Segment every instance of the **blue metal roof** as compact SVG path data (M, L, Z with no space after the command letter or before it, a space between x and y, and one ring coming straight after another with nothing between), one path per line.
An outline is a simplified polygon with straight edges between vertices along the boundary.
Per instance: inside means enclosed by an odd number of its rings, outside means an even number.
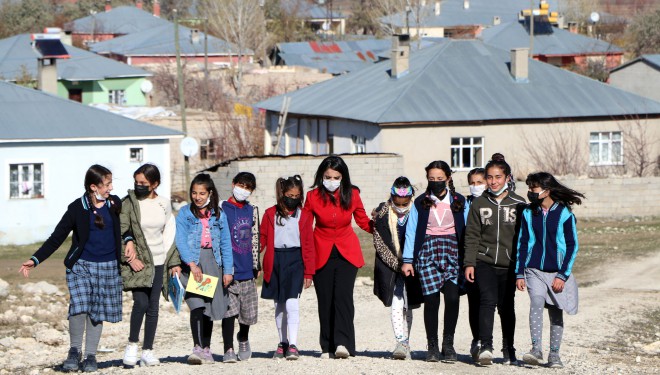
M108 140L129 139L165 139L182 137L182 133L177 131L141 122L65 99L60 98L40 91L0 81L0 113L2 113L2 126L0 126L0 143L27 141L33 140L44 141L71 140L95 140L104 139Z
M624 53L622 49L614 45L604 41L573 33L563 29L552 27L552 34L537 35L535 32L534 41L534 55L582 55L597 54ZM480 37L485 43L508 51L515 48L529 47L530 34L520 22L511 22L488 28L483 30Z
M389 72L391 64L381 63L286 94L292 98L289 110L289 114L342 118L379 124L402 123L474 122L495 120L556 119L561 118L606 117L635 114L660 114L660 103L624 91L605 84L542 62L529 60L529 78L527 83L517 83L509 73L510 53L474 40L446 40L436 45L411 54L409 73L397 79L391 78ZM258 103L254 106L272 111L280 111L283 96L277 96Z
M391 48L391 42L388 40L377 40L372 40L347 41L329 42L314 42L280 43L277 45L280 52L278 54L285 62L289 66L303 66L317 69L322 72L326 72L332 74L340 74L360 69L380 61L379 55Z
M158 27L100 42L91 45L90 50L99 54L109 53L126 56L138 55L143 56L174 56L175 52L174 23L168 23ZM186 27L179 25L179 35L180 51L181 55L203 55L204 51L204 34L200 30L198 41L193 43L191 37L192 30ZM208 37L208 55L215 55L236 54L238 50L237 46L210 35ZM247 55L254 54L250 49L243 52Z
M327 6L322 6L307 2L306 0L281 0L280 5L283 9L289 12L296 12L296 17L304 19L329 19L327 18L337 19L348 18L337 7L333 7L332 10Z
M655 69L660 70L660 54L650 54L646 55L643 55L637 58L619 66L615 68L610 71L611 73L622 69L638 62L643 61L655 68Z
M70 56L70 59L59 59L57 63L58 80L77 81L102 80L114 78L141 77L151 76L152 74L144 70L127 65L69 45L64 45ZM31 38L29 34L22 34L0 40L0 78L12 81L22 76L25 72L36 79L38 72L38 64L37 59L40 55L31 45Z
M129 34L154 28L170 22L155 16L150 13L133 6L119 6L107 12L102 12L75 20L65 26L65 29L74 33L80 33L89 34L93 33L102 34Z

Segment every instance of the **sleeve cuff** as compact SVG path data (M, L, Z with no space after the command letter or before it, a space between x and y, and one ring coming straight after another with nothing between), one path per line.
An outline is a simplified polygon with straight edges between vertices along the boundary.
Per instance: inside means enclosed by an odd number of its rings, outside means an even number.
M566 281L567 280L569 276L565 275L561 273L557 273L556 278L558 278L564 281Z
M525 279L525 275L523 274L517 274L516 277L518 279Z
M38 259L34 256L33 256L29 259L33 260L34 264L35 262L35 267L37 267L40 263Z
M411 258L403 258L403 263L406 264L411 264L413 263L413 259Z
M127 244L127 242L132 241L134 241L134 238L132 236L128 236L124 238L123 241L124 244Z

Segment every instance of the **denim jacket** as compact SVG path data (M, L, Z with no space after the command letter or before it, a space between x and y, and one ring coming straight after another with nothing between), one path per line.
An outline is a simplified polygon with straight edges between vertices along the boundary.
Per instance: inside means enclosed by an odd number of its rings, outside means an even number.
M189 207L186 206L181 209L176 219L176 232L175 241L181 257L182 261L187 264L191 262L199 263L201 245L202 229L203 227L200 219L194 216ZM216 218L214 210L211 210L211 216L209 220L209 226L211 230L213 254L218 265L223 267L223 274L233 274L233 258L231 240L227 220L225 213L221 211L220 217Z

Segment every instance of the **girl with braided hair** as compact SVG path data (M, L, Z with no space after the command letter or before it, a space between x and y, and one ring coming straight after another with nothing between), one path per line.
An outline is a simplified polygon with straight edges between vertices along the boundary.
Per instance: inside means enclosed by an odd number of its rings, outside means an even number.
M463 248L463 237L465 225L463 212L466 198L455 192L449 165L443 161L433 161L425 168L428 184L424 193L414 201L407 223L403 257L402 272L407 276L413 276L416 272L420 279L424 303L424 320L428 346L426 361L435 362L440 361L440 350L438 344L438 315L440 304L440 292L444 294L445 305L442 352L444 362L455 362L458 358L453 346L455 328L457 323L459 310L459 277Z

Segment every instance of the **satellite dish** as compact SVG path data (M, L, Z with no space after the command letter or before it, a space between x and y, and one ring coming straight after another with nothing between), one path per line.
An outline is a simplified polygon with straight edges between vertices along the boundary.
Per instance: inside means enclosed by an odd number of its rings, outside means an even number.
M600 16L599 13L595 12L592 12L590 15L590 20L592 23L596 23L600 20Z
M153 89L153 84L149 80L145 80L141 83L140 88L140 90L145 94L146 94L150 93Z
M190 137L186 137L181 141L180 148L180 149L184 156L189 157L191 157L197 154L199 150L199 145L195 138Z
M326 21L327 22L323 22L322 27L322 28L324 31L328 31L330 28L330 26L328 22Z

